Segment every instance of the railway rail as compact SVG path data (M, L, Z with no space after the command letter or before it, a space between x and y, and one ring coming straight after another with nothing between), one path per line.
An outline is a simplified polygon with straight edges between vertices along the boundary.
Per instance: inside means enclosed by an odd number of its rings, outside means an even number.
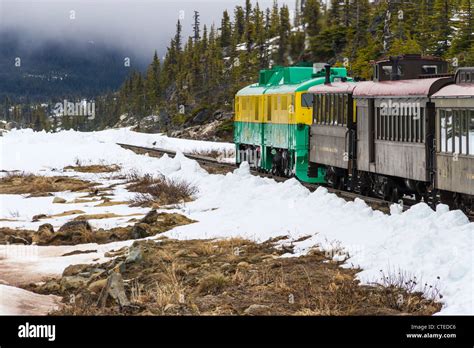
M377 198L364 196L351 192L336 189L324 186L331 192L348 201L357 198L363 199L368 204L374 208L385 212L389 211L392 202L385 201ZM185 157L195 160L207 169L212 168L217 168L219 172L229 172L234 170L238 167L232 163L226 163L220 162L214 158L189 153L185 153ZM172 156L176 155L175 151L168 150L154 147L152 148L128 144L118 143L121 147L132 151L138 154L147 154L153 157L160 157L165 154ZM271 178L278 182L283 182L289 179L288 178L275 176L267 173L260 172L255 170L251 170L251 174L257 176ZM310 184L302 182L300 183L311 191L315 191L320 185ZM404 205L404 209L408 209L412 204L408 205Z
M330 192L347 201L352 201L358 198L363 200L374 209L379 210L386 213L390 211L390 206L395 203L377 198L366 196L351 192L336 189L322 185L311 184L299 182L305 187L311 191L315 191L319 187L324 187ZM195 160L202 165L206 169L212 169L213 172L220 173L231 172L237 168L236 164L220 162L216 158L188 153L184 153L185 157ZM153 148L121 143L116 143L121 147L132 151L138 154L147 154L152 157L160 157L165 154L172 156L176 155L176 151L153 147ZM288 178L275 176L267 173L263 173L252 169L250 174L261 177L271 178L278 182L283 182L289 179ZM403 210L406 210L418 202L414 200L408 199L404 199ZM470 214L468 217L470 221L474 221L474 215Z

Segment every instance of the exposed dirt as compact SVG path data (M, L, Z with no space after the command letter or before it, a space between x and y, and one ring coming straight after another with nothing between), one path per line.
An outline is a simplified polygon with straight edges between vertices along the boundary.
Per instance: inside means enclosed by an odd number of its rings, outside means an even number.
M80 191L89 189L96 185L93 183L84 181L79 179L63 176L52 176L54 177L41 176L30 174L11 174L0 178L0 194L32 194L29 196L47 196L50 192L73 191Z
M239 239L219 241L204 241L200 240L180 241L162 238L158 241L136 241L131 248L123 248L107 255L116 257L107 263L91 265L75 265L67 268L60 279L51 279L40 285L31 284L27 288L39 293L62 295L64 307L53 314L62 315L118 315L122 314L145 315L431 315L441 309L440 304L423 298L420 294L409 294L399 288L375 286L361 286L355 278L357 270L341 269L338 264L327 259L323 253L316 251L307 256L296 258L278 258L284 252L273 247L274 241L259 244Z

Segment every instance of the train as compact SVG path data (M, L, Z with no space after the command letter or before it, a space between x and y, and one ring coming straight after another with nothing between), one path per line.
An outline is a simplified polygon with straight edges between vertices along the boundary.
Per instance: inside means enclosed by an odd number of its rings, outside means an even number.
M256 113L239 114L242 96L249 95L265 103L266 94L271 94L263 80L238 92L236 96L236 119L234 137L237 153L237 164L247 161L259 170L282 176L295 177L302 182L323 184L335 188L399 203L408 198L418 201L423 201L433 206L443 203L471 214L474 212L474 68L458 68L455 74L449 74L447 62L439 58L416 55L403 55L374 61L374 77L372 81L354 81L343 68L333 68L326 64L321 71L315 73L299 87L293 88L290 80L280 81L274 89L291 93L292 103L302 108L292 117L278 119L278 127L284 131L273 130L273 115L269 115L264 103ZM247 122L258 117L258 125L247 126ZM271 76L275 73L264 70L260 75ZM291 67L278 69L292 71Z
M318 66L300 66L286 67L276 66L270 69L260 71L259 81L238 91L235 97L234 140L237 149L236 153L237 163L246 161L254 168L281 176L295 176L304 182L313 183L325 183L325 173L324 168L308 177L309 141L309 131L313 118L313 104L312 95L307 92L311 87L323 84L327 81L334 82L354 81L347 76L347 69L330 67L323 64Z

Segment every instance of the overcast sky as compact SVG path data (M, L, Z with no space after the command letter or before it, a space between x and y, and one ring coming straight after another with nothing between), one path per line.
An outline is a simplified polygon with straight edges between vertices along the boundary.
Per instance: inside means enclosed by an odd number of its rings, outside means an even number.
M175 31L175 23L181 15L185 39L192 33L193 10L200 11L201 25L215 23L218 27L223 10L227 8L232 12L235 5L244 5L246 0L82 0L0 0L0 30L16 30L20 31L24 40L29 45L39 44L45 40L52 39L91 41L106 41L108 45L133 50L133 54L150 59L156 48L161 56ZM259 0L260 7L264 8L272 6L273 0ZM286 3L293 9L295 0L278 0L279 4Z

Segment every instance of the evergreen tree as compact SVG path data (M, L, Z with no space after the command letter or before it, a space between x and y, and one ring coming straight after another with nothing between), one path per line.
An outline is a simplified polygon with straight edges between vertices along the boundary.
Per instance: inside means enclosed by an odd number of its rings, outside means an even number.
M232 30L230 18L228 13L226 9L223 13L223 15L221 23L221 30L220 43L222 48L226 48L227 47L231 44L231 40Z

